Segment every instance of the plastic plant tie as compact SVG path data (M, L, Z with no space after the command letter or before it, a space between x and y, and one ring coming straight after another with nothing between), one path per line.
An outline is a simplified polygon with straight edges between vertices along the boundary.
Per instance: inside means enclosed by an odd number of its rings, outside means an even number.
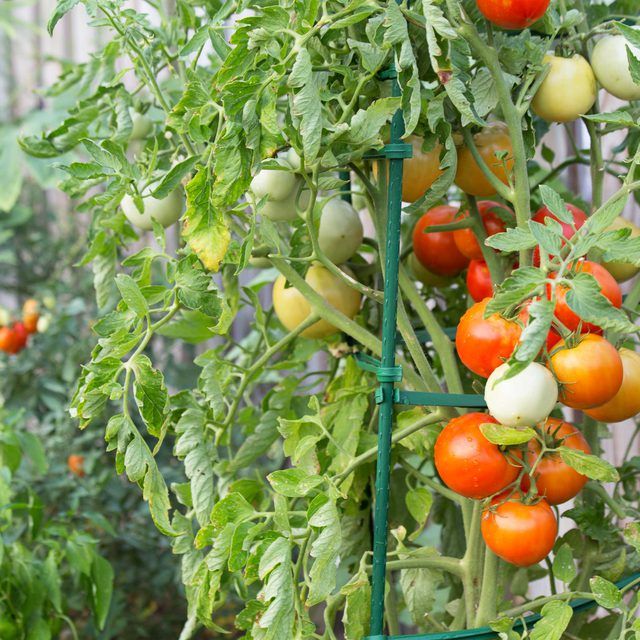
M397 396L395 399L396 404L416 406L439 406L469 408L486 408L486 403L482 395L470 394L458 394L427 392L422 392L398 390Z
M397 71L393 65L385 69L380 71L377 75L378 79L382 80L397 79Z
M368 152L363 156L366 158L375 158L398 159L412 158L413 154L413 150L411 145L403 142L397 142L395 143L390 143L379 149Z
M390 367L383 367L380 361L366 354L358 353L356 355L356 360L359 367L364 370L376 374L377 378L380 382L400 382L403 376L402 367L398 365Z

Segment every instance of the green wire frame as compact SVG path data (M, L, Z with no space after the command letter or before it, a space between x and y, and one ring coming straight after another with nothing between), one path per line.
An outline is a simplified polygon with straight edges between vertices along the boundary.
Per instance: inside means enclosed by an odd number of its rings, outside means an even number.
M497 634L488 627L440 633L389 636L384 634L384 599L386 575L391 436L395 405L463 407L468 408L486 408L483 396L470 394L426 393L395 388L395 383L402 381L402 368L396 365L396 345L403 342L397 331L398 277L400 253L400 229L403 159L412 157L412 147L402 141L405 126L400 108L392 118L389 144L382 149L367 154L367 158L385 158L389 164L389 178L386 235L384 247L385 268L382 325L382 356L380 361L365 354L356 354L359 367L375 373L380 383L375 395L379 407L378 446L375 486L373 561L372 565L370 632L363 640L496 640ZM388 68L379 74L379 78L392 81L392 97L401 97L401 92L395 67L392 63ZM596 605L592 600L578 600L570 604L574 611L588 610ZM514 629L528 628L541 618L535 614L516 622ZM350 202L349 172L343 171L340 176L347 186L343 198ZM637 581L640 577L639 572L617 583L619 589ZM418 331L418 339L425 343L431 339L427 331ZM455 328L447 328L444 332L451 338L455 338Z

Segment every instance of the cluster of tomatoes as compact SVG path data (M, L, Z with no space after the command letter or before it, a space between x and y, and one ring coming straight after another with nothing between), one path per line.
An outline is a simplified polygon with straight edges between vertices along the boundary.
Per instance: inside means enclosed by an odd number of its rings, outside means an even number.
M583 56L575 55L569 59L551 55L545 56L544 62L549 64L549 72L536 95L532 105L534 112L545 120L555 122L568 122L589 111L595 102L597 93L596 79L604 89L621 100L640 100L640 86L633 81L627 51L628 47L637 59L640 54L640 50L632 45L621 35L606 35L597 42L591 54L591 65ZM544 17L551 0L522 0L506 2L502 0L477 0L477 6L486 19L495 25L507 30L520 30L528 27Z
M38 322L40 318L39 303L33 299L29 299L23 304L21 320L11 322L7 313L2 326L0 326L0 350L8 354L13 355L17 354L27 346L30 335L38 332Z

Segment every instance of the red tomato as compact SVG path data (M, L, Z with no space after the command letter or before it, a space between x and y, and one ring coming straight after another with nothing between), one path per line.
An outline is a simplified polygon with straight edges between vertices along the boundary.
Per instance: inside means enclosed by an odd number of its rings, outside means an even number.
M413 231L413 247L415 255L423 266L434 274L445 276L457 275L467 266L468 260L456 247L452 231L429 233L424 233L425 229L432 226L454 222L457 211L454 207L442 205L430 210L419 219Z
M577 409L586 409L600 406L612 399L620 389L623 378L623 367L621 357L613 345L599 335L587 334L579 337L576 346L567 346L564 341L559 342L547 365L555 375L560 385L559 400L568 406Z
M496 25L505 29L516 30L521 30L531 25L543 17L549 5L550 0L477 0L477 4L479 9L486 19Z
M471 260L468 269L466 279L467 288L471 297L475 302L479 302L493 295L493 287L489 269L486 263L482 260Z
M482 534L486 544L497 556L510 563L520 567L527 567L538 563L548 555L554 546L558 530L558 525L554 512L544 498L535 504L524 504L519 495L512 498L498 497L492 501L491 506L484 510L481 525Z
M496 419L485 413L469 413L452 420L446 425L436 440L434 452L435 465L444 483L455 492L468 498L483 499L499 492L515 481L521 468L509 461L497 445L493 444L486 439L479 428L482 423L497 423Z
M549 217L555 220L561 225L564 238L568 239L572 238L576 231L583 226L587 219L586 213L573 204L567 204L566 207L573 216L573 225L561 221L545 206L541 207L531 219L537 222L543 224L545 219ZM540 252L539 247L535 247L533 251L533 261L535 266L540 266ZM573 227L575 225L575 231Z
M550 352L557 343L561 340L561 336L553 329L550 329L547 337L546 342L547 350Z
M26 347L28 341L29 333L25 326L22 322L16 322L13 326L13 330L15 338L16 353L20 351Z
M492 201L484 200L477 202L478 209L482 219L487 236L493 235L506 231L506 226L501 217L494 210L499 210L508 211L513 217L513 213L507 206ZM471 260L478 260L483 259L482 251L474 232L469 228L454 231L454 237L455 243L461 253ZM458 214L457 219L465 218L469 216L469 211L465 211Z
M557 453L547 452L535 467L534 476L538 494L542 497L551 505L559 505L572 499L581 491L588 479L565 463ZM544 437L549 448L557 448L561 446L591 454L591 448L582 434L574 425L555 418L548 418L545 425ZM541 448L538 440L533 440L528 443L526 460L531 468L539 458ZM530 476L524 476L522 486L523 491L528 491L530 487Z
M519 323L507 320L498 314L494 314L485 320L484 312L490 299L488 298L475 304L465 312L458 325L456 335L456 349L461 360L470 370L479 375L486 378L499 366L510 357L518 343L522 330Z
M591 274L599 284L602 293L615 307L620 308L622 304L622 295L620 287L611 274L600 264L587 260L580 260L576 266L576 271ZM582 321L582 332L601 333L600 327L591 323L584 321L568 307L566 296L569 289L559 284L556 288L556 300L555 315L562 324L572 331L576 331ZM549 286L546 293L551 298L551 291ZM556 278L556 272L550 274L550 278Z

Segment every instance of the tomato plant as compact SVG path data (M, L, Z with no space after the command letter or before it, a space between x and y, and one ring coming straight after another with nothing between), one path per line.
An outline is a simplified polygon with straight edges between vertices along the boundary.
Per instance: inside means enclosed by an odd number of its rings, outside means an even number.
M110 39L86 63L68 65L42 98L60 105L40 136L29 127L19 140L22 150L54 166L87 234L75 262L93 279L97 309L70 405L71 414L93 439L91 447L67 449L85 457L83 485L91 485L96 431L104 432L107 451L181 564L187 612L181 639L228 631L254 640L385 637L496 625L504 637L598 637L599 627L568 603L587 597L611 611L597 618L611 637L631 634L638 605L628 595L637 583L638 469L631 456L610 462L601 445L602 427L576 416L592 452L560 442L545 430L559 384L561 403L584 408L614 400L625 378L618 346L633 343L640 287L631 282L624 307L614 286L584 259L640 267L638 239L610 227L638 191L637 104L603 113L595 100L597 84L587 61L599 37L615 33L635 42L632 0L588 4L573 0L491 18L497 25L522 27L546 12L533 31L494 30L484 18L496 5L452 2L388 3L361 0L149 3L149 15L111 0L58 1L48 29L52 30L80 3ZM380 415L389 417L392 401L389 526L386 568L372 561L376 480ZM571 529L555 546L558 521L537 487L547 463L560 461L587 483L571 508L559 511ZM471 257L486 259L488 295L468 308L461 276ZM369 630L370 575L387 576L386 628ZM166 222L148 223L152 234L135 234L146 206L177 194L184 198ZM465 407L433 406L442 392L470 396L448 402L478 406L485 391L495 414L462 414ZM512 215L487 220L474 198L497 198ZM536 599L528 586L541 576L549 577L550 594ZM535 629L517 630L516 620L539 611ZM387 210L399 203L401 186L405 205L399 222ZM385 298L397 312L397 324L382 316ZM229 621L220 612L229 602L239 607ZM17 369L30 353L1 361ZM550 125L581 117L580 128ZM581 202L588 215L566 206L566 199ZM535 481L525 495L522 480L530 471ZM527 455L532 438L540 445L539 456ZM554 561L527 570L553 551ZM620 142L613 152L607 143L613 132ZM603 335L577 334L593 326Z

